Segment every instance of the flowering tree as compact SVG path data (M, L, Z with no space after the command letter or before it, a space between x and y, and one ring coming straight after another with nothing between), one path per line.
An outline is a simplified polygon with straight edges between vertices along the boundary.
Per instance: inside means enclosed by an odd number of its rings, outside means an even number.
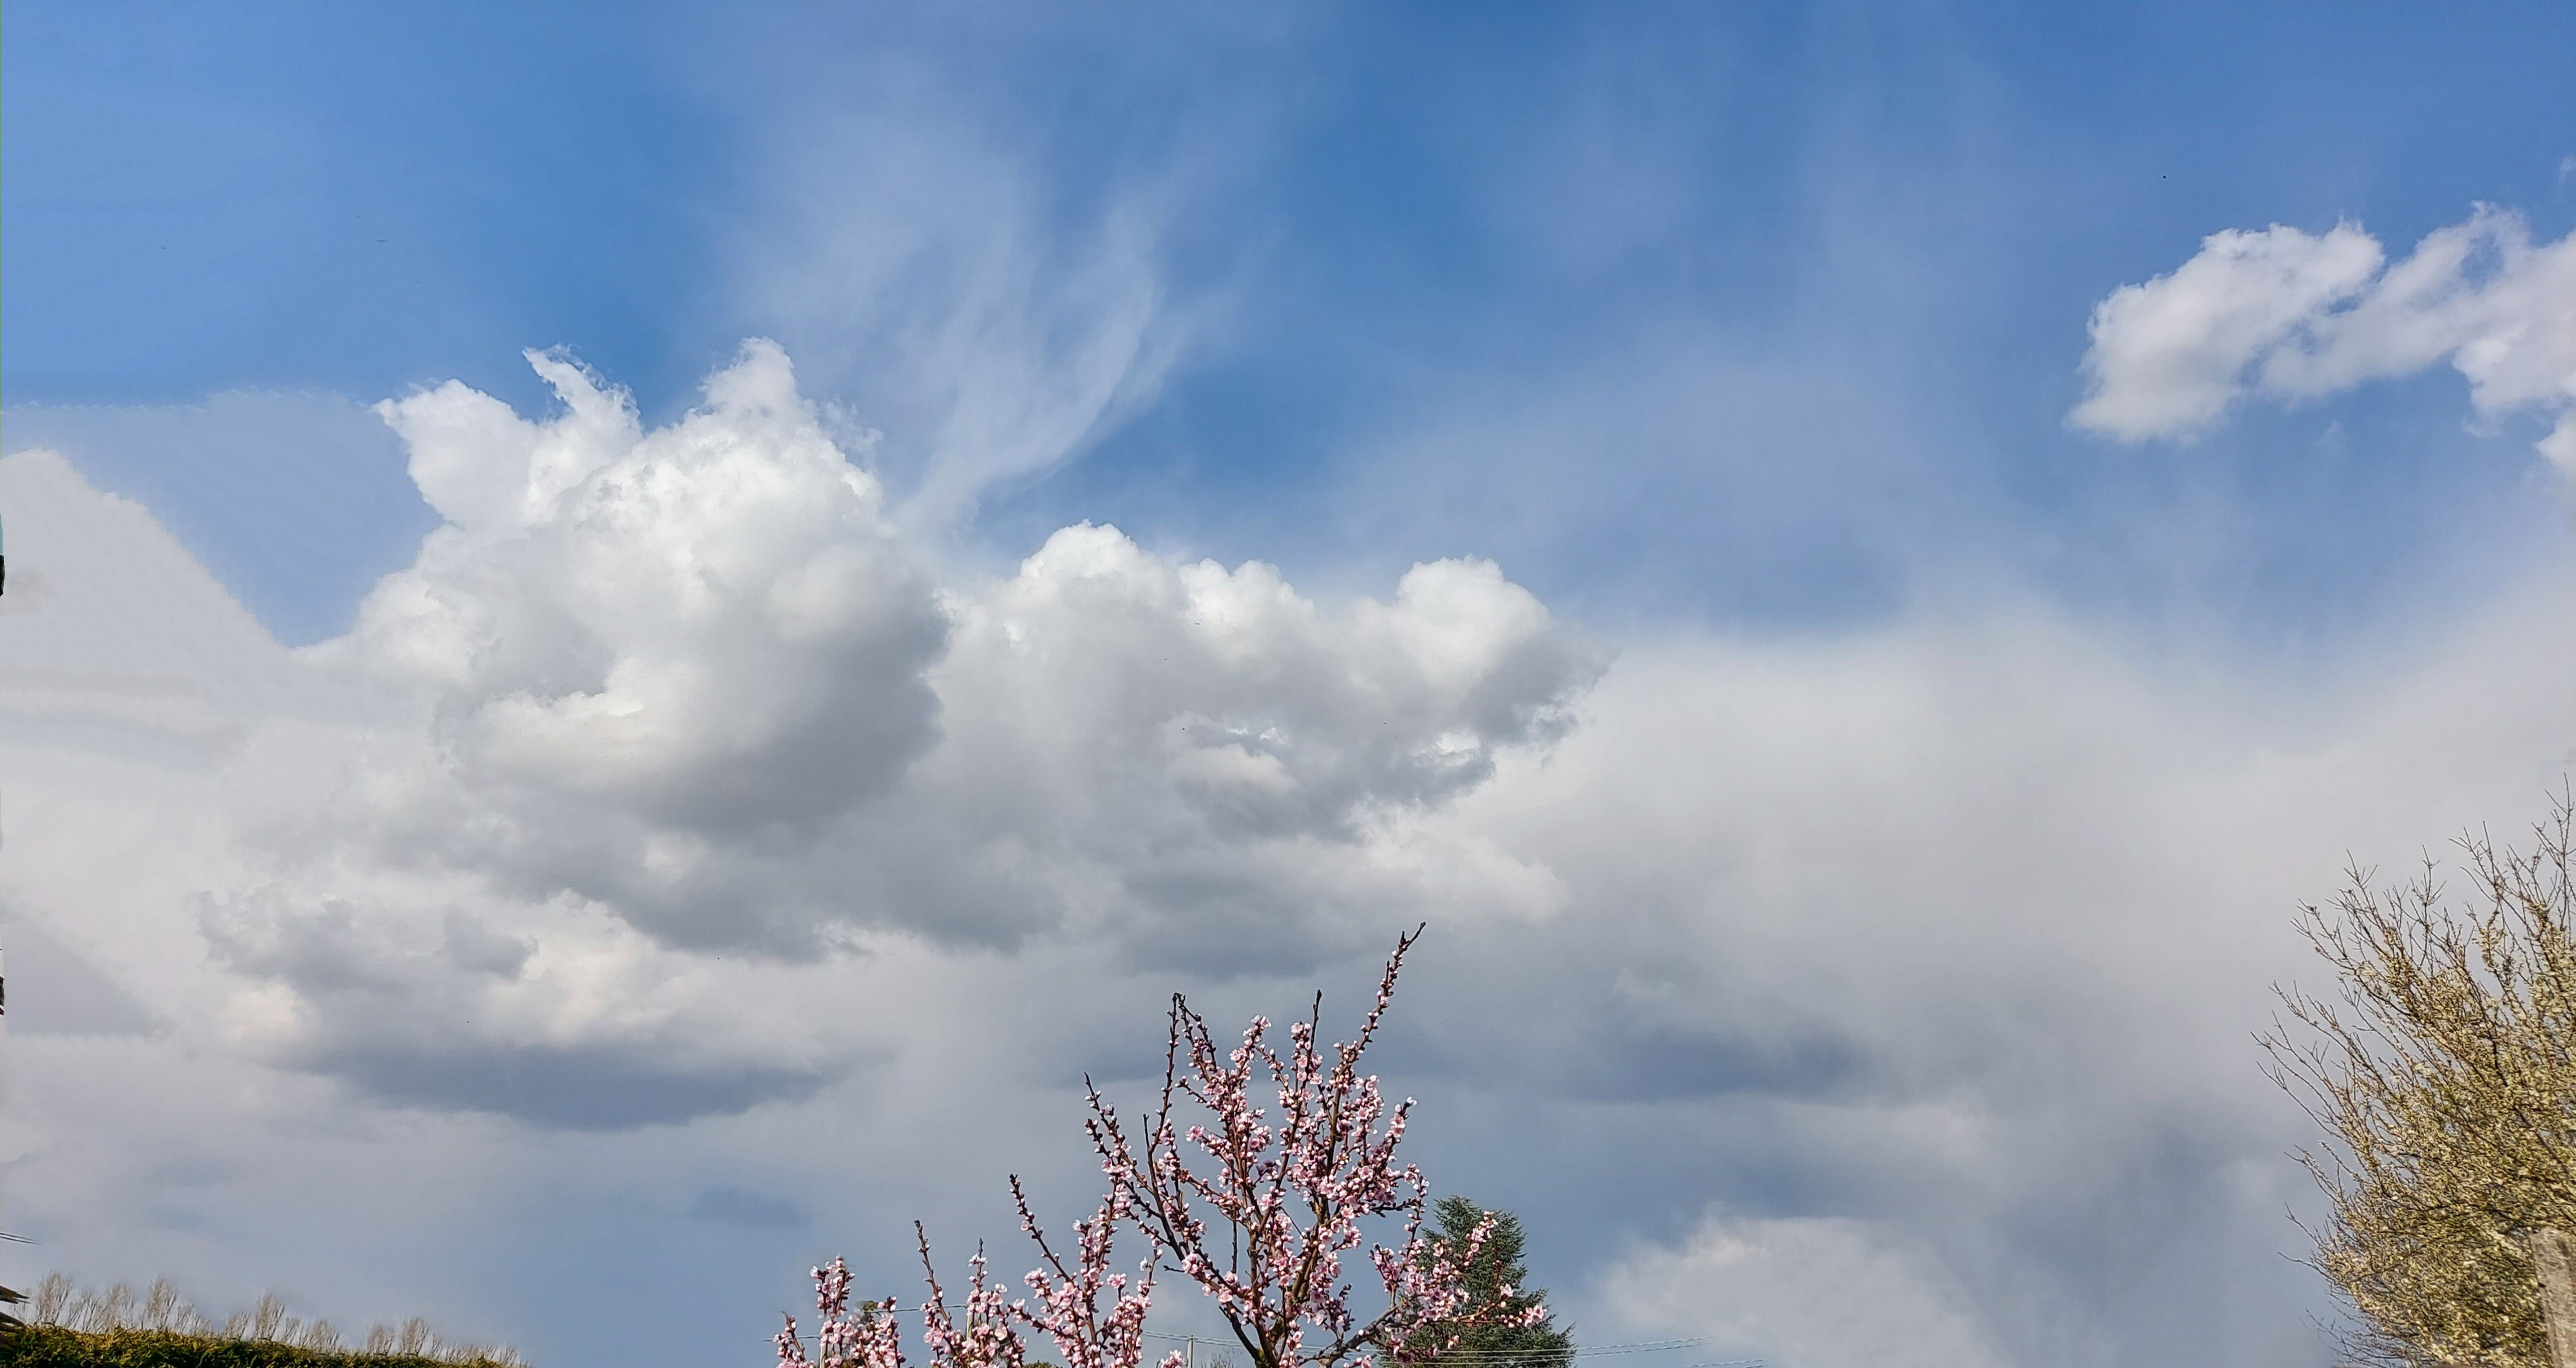
M1149 1257L1140 1268L1135 1289L1130 1293L1123 1273L1111 1272L1111 1244L1116 1222L1133 1218L1128 1197L1113 1187L1094 1217L1075 1223L1075 1263L1069 1268L1047 1240L1035 1218L1017 1175L1009 1179L1023 1230L1036 1245L1044 1264L1023 1277L1038 1303L1034 1311L1014 1302L1013 1315L1051 1337L1064 1359L1064 1368L1134 1368L1143 1361L1144 1320L1150 1304L1153 1260ZM1172 1368L1184 1360L1180 1354L1167 1354L1160 1368ZM1100 1304L1104 1292L1110 1299L1105 1311Z
M2576 1229L2576 802L2562 794L2527 854L2477 835L2459 841L2470 873L2466 900L2450 901L2431 862L2412 884L2379 889L2358 869L2332 906L2305 908L2301 930L2339 980L2334 998L2280 990L2298 1037L2280 1025L2263 1037L2280 1084L2297 1096L2328 1136L2325 1148L2301 1156L2332 1205L2311 1265L2329 1278L2360 1319L2346 1346L2357 1363L2403 1368L2434 1364L2526 1368L2570 1362L2551 1346L2541 1272L2548 1230Z
M1095 1216L1076 1223L1075 1261L1069 1267L1051 1246L1036 1221L1016 1176L1011 1181L1023 1228L1038 1246L1044 1265L1024 1277L1037 1302L1007 1300L1003 1285L987 1281L987 1260L980 1249L970 1262L970 1278L963 1303L951 1303L940 1281L924 1229L916 1222L916 1236L929 1295L920 1307L924 1339L935 1368L1026 1368L1028 1361L1019 1326L1035 1329L1054 1341L1068 1368L1137 1368L1143 1361L1143 1323L1150 1304L1152 1260L1139 1269L1131 1289L1128 1274L1112 1271L1112 1231L1126 1208L1114 1191ZM776 1338L779 1368L905 1368L898 1305L893 1299L864 1303L854 1314L847 1304L851 1278L844 1259L837 1257L830 1265L813 1270L818 1314L817 1355L807 1358L792 1315ZM1181 1356L1169 1354L1159 1368L1176 1368Z
M934 1368L1027 1368L1022 1326L1048 1335L1070 1368L1139 1368L1156 1265L1190 1278L1211 1297L1256 1368L1373 1368L1381 1356L1400 1366L1433 1360L1478 1326L1542 1324L1547 1311L1509 1287L1473 1289L1469 1275L1496 1229L1488 1214L1461 1238L1427 1238L1422 1229L1429 1190L1416 1166L1395 1162L1412 1101L1387 1109L1376 1077L1359 1073L1360 1059L1377 1031L1418 928L1398 941L1357 1039L1320 1049L1320 992L1307 1021L1291 1024L1284 1054L1269 1041L1270 1021L1256 1017L1233 1050L1221 1056L1205 1021L1177 994L1172 1000L1164 1085L1138 1151L1095 1086L1087 1126L1110 1186L1096 1214L1076 1224L1070 1263L1049 1243L1016 1176L1010 1179L1022 1228L1038 1248L1042 1265L1023 1277L1034 1300L1007 1300L977 1252L963 1303L948 1303L921 1227L915 1225L930 1296L919 1309ZM817 1357L807 1359L792 1315L776 1339L779 1368L905 1368L893 1301L848 1308L849 1272L839 1258L814 1272L820 1316ZM1342 1257L1368 1241L1361 1223L1401 1220L1402 1241L1368 1250L1388 1304L1366 1320L1354 1309ZM1153 1248L1134 1276L1112 1271L1112 1238L1121 1223L1137 1226ZM1256 1103L1255 1090L1277 1092L1276 1117ZM1209 1114L1183 1131L1178 1113L1186 1106ZM1159 1368L1178 1368L1182 1356L1172 1353Z
M1492 1222L1478 1258L1464 1269L1474 1308L1506 1299L1515 1311L1541 1306L1547 1294L1524 1284L1528 1271L1521 1261L1527 1238L1517 1218L1509 1212L1490 1212L1463 1195L1451 1193L1433 1207L1434 1231L1427 1237L1435 1243L1463 1244L1483 1223ZM1552 1314L1542 1308L1536 1321L1524 1316L1478 1317L1478 1324L1464 1330L1438 1323L1417 1333L1422 1340L1448 1342L1442 1356L1488 1368L1570 1368L1574 1345L1569 1329L1552 1323ZM1503 1289L1516 1289L1507 1299Z
M812 1269L819 1317L816 1355L810 1360L805 1353L793 1315L785 1317L785 1326L775 1338L780 1368L903 1368L900 1331L891 1315L891 1304L865 1303L855 1315L847 1307L851 1277L844 1259L837 1256L828 1266Z
M1466 1274L1493 1233L1490 1215L1459 1241L1428 1240L1422 1232L1428 1189L1417 1167L1395 1161L1413 1101L1386 1109L1377 1078L1358 1069L1391 1000L1404 957L1421 933L1419 926L1399 941L1383 972L1375 1001L1355 1039L1320 1050L1320 992L1306 1022L1291 1023L1285 1053L1271 1044L1269 1019L1255 1017L1235 1048L1221 1056L1204 1019L1176 994L1171 1007L1165 1080L1157 1110L1146 1118L1141 1154L1095 1087L1087 1125L1111 1183L1170 1270L1188 1277L1212 1297L1255 1368L1368 1368L1380 1354L1399 1364L1435 1358L1474 1325L1543 1320L1544 1310L1514 1305L1510 1287L1491 1300L1473 1297ZM1365 1242L1362 1221L1402 1219L1401 1245L1372 1245L1368 1254L1388 1299L1385 1309L1364 1321L1354 1309L1341 1258ZM1175 1114L1184 1104L1209 1116L1184 1130ZM1276 1117L1256 1105L1255 1090L1276 1091Z

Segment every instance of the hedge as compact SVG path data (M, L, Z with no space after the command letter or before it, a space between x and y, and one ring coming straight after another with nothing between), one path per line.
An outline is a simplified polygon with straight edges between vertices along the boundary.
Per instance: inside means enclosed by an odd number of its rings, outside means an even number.
M423 1356L311 1350L274 1341L193 1336L158 1331L118 1330L89 1334L49 1325L29 1325L0 1332L0 1363L15 1368L509 1368L493 1359L454 1361Z

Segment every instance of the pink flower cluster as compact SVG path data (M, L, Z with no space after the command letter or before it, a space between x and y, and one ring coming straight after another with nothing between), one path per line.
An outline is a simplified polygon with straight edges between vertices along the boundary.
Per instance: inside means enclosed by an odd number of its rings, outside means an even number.
M1155 1266L1183 1274L1211 1297L1255 1368L1374 1368L1380 1355L1400 1366L1435 1358L1471 1326L1544 1321L1544 1309L1510 1310L1511 1287L1478 1304L1465 1278L1491 1234L1490 1216L1456 1247L1421 1233L1429 1191L1417 1167L1395 1160L1412 1101L1387 1109L1376 1077L1358 1069L1389 1005L1404 956L1422 932L1399 939L1357 1038L1320 1050L1320 993L1307 1021L1291 1024L1284 1054L1270 1042L1270 1021L1256 1017L1233 1050L1220 1055L1205 1021L1177 994L1172 1001L1165 1082L1139 1154L1096 1087L1086 1125L1110 1184L1099 1211L1077 1224L1070 1265L1048 1242L1015 1175L1011 1181L1023 1230L1037 1245L1043 1265L1024 1276L1035 1306L987 1282L984 1255L974 1257L961 1325L944 1297L925 1236L916 1225L930 1296L923 1306L924 1336L936 1368L1024 1368L1023 1326L1049 1336L1069 1368L1139 1368ZM821 1321L818 1359L806 1359L793 1317L777 1338L780 1368L904 1368L892 1300L847 1311L849 1271L838 1258L814 1273ZM1361 1223L1402 1218L1402 1243L1367 1252L1388 1300L1384 1310L1364 1321L1353 1309L1341 1259L1367 1242ZM1112 1270L1112 1236L1120 1224L1134 1224L1154 1247L1133 1278ZM1185 1103L1210 1115L1184 1130L1174 1113ZM1276 1094L1276 1116L1256 1104L1255 1092Z
M1068 1268L1045 1240L1014 1177L1023 1227L1037 1243L1046 1266L1025 1276L1038 1304L1007 1298L1003 1285L987 1280L987 1261L980 1249L970 1261L970 1280L962 1303L951 1303L938 1277L924 1229L915 1223L929 1297L919 1306L925 1342L934 1368L1024 1368L1028 1361L1022 1325L1053 1339L1068 1368L1138 1368L1143 1359L1143 1324L1150 1304L1151 1260L1140 1268L1131 1291L1127 1274L1111 1272L1111 1234L1120 1210L1114 1196L1098 1215L1076 1224L1078 1251L1075 1265ZM829 1266L813 1269L818 1314L817 1355L808 1359L793 1315L775 1339L779 1368L905 1368L897 1303L891 1298L849 1310L850 1273L838 1256ZM1178 1368L1181 1355L1168 1355L1160 1368Z
M1017 1175L1010 1180L1023 1231L1035 1242L1044 1264L1023 1277L1038 1303L1034 1311L1013 1310L1027 1323L1050 1336L1064 1359L1064 1368L1134 1368L1143 1361L1144 1320L1150 1304L1153 1262L1150 1257L1140 1266L1132 1294L1127 1287L1127 1274L1111 1272L1111 1243L1116 1223L1133 1218L1128 1198L1114 1186L1095 1215L1075 1224L1076 1258L1070 1269L1049 1243L1032 1212ZM1177 1368L1183 1356L1169 1353L1160 1368ZM1099 1302L1104 1291L1111 1300L1104 1313Z
M1421 933L1420 928L1400 940L1385 968L1374 1003L1355 1040L1319 1050L1320 993L1306 1022L1291 1023L1285 1054L1271 1043L1267 1018L1255 1018L1235 1048L1221 1056L1205 1021L1176 994L1172 1003L1165 1083L1140 1156L1095 1088L1089 1129L1115 1193L1126 1196L1159 1256L1211 1296L1256 1368L1370 1368L1381 1353L1398 1362L1437 1355L1471 1325L1544 1320L1545 1310L1510 1311L1508 1286L1486 1305L1476 1305L1464 1276L1491 1234L1490 1217L1457 1249L1422 1234L1428 1190L1418 1167L1395 1160L1413 1101L1386 1108L1377 1077L1358 1071L1392 998L1404 956ZM1364 1244L1363 1221L1402 1216L1403 1243L1368 1251L1388 1299L1386 1309L1364 1322L1354 1311L1341 1257ZM1211 1122L1180 1127L1174 1112L1184 1101L1210 1114ZM1276 1094L1276 1117L1256 1104L1255 1089ZM1444 1332L1426 1346L1421 1333L1435 1326ZM1223 1231L1220 1259L1211 1229Z
M809 1361L804 1352L793 1315L776 1338L780 1368L902 1368L901 1334L893 1316L891 1303L864 1305L856 1316L847 1309L851 1276L843 1258L836 1257L830 1265L812 1270L816 1286L816 1302L819 1315L817 1356Z

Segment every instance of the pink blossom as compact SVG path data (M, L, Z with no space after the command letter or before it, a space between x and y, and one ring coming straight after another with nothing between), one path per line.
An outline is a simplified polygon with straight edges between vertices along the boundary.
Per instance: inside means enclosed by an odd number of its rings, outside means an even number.
M962 1322L948 1303L920 1225L915 1228L930 1295L920 1309L932 1368L1026 1368L1022 1326L1049 1336L1068 1368L1139 1368L1156 1266L1185 1275L1212 1299L1256 1368L1375 1368L1381 1354L1399 1366L1435 1358L1471 1326L1544 1321L1543 1308L1508 1309L1513 1290L1477 1305L1465 1278L1494 1229L1491 1215L1455 1246L1421 1233L1429 1189L1417 1167L1395 1159L1413 1102L1386 1107L1377 1077L1358 1070L1390 1003L1403 958L1422 932L1400 938L1356 1039L1319 1049L1320 992L1306 1021L1290 1023L1284 1053L1271 1042L1272 1022L1256 1016L1232 1049L1220 1054L1204 1019L1176 994L1170 1008L1166 1074L1157 1110L1145 1119L1141 1152L1097 1089L1090 1088L1087 1128L1109 1185L1098 1211L1074 1225L1070 1261L1048 1241L1016 1176L1010 1179L1021 1225L1038 1249L1041 1264L1023 1277L1034 1301L1006 1301L980 1250L971 1261ZM838 1258L815 1271L820 1326L818 1361L806 1360L791 1317L777 1339L780 1368L905 1368L892 1300L847 1312L848 1269ZM1365 1320L1353 1308L1342 1257L1366 1243L1361 1222L1401 1217L1402 1243L1368 1248L1387 1306ZM1122 1224L1141 1230L1151 1248L1132 1276L1114 1269L1113 1238ZM1174 1114L1184 1104L1208 1115L1183 1129ZM1448 1332L1426 1346L1424 1332L1436 1325ZM1179 1368L1183 1356L1171 1353L1158 1368ZM1275 1116L1256 1104L1256 1095L1276 1102Z
M891 1299L879 1305L863 1305L857 1316L850 1313L847 1306L851 1277L845 1261L837 1256L828 1266L813 1269L819 1317L816 1360L806 1359L793 1316L787 1316L784 1329L776 1336L779 1368L904 1368L900 1331L893 1316Z
M1386 1108L1377 1077L1358 1070L1390 1002L1404 956L1421 932L1401 937L1385 968L1374 1003L1354 1041L1319 1050L1320 992L1306 1021L1290 1024L1286 1052L1271 1044L1271 1021L1256 1016L1234 1048L1220 1055L1205 1021L1176 994L1171 1006L1166 1075L1158 1109L1146 1119L1141 1156L1096 1088L1091 1090L1090 1132L1113 1192L1169 1265L1211 1296L1256 1368L1371 1368L1381 1352L1400 1361L1431 1356L1455 1343L1455 1330L1488 1323L1536 1323L1546 1312L1475 1305L1464 1276L1491 1234L1490 1216L1456 1249L1422 1236L1428 1189L1417 1167L1395 1160L1413 1101ZM1403 1243L1368 1250L1388 1306L1365 1321L1353 1309L1341 1257L1365 1243L1362 1220L1403 1216ZM1422 1329L1445 1321L1453 1331L1427 1355L1415 1341ZM1212 1118L1181 1129L1174 1111L1186 1103ZM1256 1091L1276 1098L1275 1117L1256 1105Z

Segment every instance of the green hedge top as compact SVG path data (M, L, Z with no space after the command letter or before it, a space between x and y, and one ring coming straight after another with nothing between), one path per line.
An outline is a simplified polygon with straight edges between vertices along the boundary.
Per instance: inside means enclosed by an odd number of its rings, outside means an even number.
M119 1330L88 1334L48 1325L31 1325L0 1332L0 1364L15 1368L509 1368L497 1360L479 1358L460 1362L420 1356L310 1350L274 1341L192 1336L157 1331Z

